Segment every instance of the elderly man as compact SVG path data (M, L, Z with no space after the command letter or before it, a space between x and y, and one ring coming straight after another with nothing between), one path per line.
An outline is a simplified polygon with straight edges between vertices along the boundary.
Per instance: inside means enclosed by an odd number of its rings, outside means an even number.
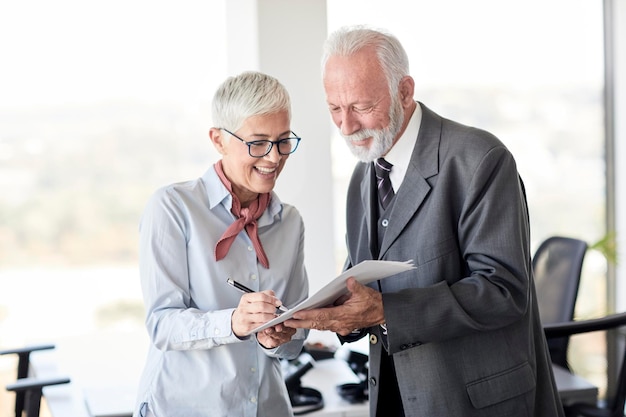
M369 333L369 388L371 416L470 417L551 417L563 415L538 314L531 267L528 214L523 186L510 151L492 134L442 118L414 98L414 81L410 75L407 55L398 40L386 32L359 27L337 30L326 42L323 63L323 81L331 117L354 154L361 160L354 170L347 194L347 267L369 259L404 261L413 260L417 268L366 286L348 279L349 296L336 301L335 306L296 313L286 326L332 330L349 342Z

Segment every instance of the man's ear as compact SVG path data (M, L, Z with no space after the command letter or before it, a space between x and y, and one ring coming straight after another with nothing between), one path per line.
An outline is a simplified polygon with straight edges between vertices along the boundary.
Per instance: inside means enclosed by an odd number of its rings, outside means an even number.
M414 79L410 76L406 76L402 78L399 84L399 88L398 88L400 100L401 100L403 107L409 106L413 103L414 99Z
M223 155L226 153L226 145L225 138L221 129L217 128L210 128L209 133L209 137L214 146L219 153Z

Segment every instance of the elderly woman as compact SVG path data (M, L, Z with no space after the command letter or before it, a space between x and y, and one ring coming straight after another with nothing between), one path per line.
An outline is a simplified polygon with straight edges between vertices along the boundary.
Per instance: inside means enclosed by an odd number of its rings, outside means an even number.
M201 178L167 186L157 191L147 204L140 226L140 267L142 288L147 315L146 322L151 341L147 360L139 388L135 416L177 417L215 416L291 416L292 412L278 358L293 359L300 353L307 332L278 325L250 336L250 331L276 316L278 306L297 304L308 296L308 281L303 259L304 229L301 217L295 208L281 202L272 190L290 154L296 150L300 140L292 131L290 125L290 100L286 89L275 79L262 73L248 72L227 79L218 89L213 100L213 124L208 136L222 157ZM229 278L254 291L243 294L227 283Z

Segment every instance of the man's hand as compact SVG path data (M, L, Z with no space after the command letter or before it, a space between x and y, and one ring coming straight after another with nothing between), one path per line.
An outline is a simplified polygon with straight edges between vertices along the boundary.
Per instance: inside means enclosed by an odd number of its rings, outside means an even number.
M385 322L381 293L359 283L351 276L347 281L348 295L337 300L334 306L295 312L293 318L284 322L284 326L295 328L307 328L321 330L329 330L344 336L350 334L353 330L372 326Z

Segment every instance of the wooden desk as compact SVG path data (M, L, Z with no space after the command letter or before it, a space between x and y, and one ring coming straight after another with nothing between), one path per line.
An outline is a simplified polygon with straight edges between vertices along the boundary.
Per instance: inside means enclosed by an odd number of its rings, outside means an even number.
M128 411L119 415L131 416L135 400L135 392L144 363L148 344L147 336L141 332L131 333L103 333L92 336L55 341L57 348L49 353L40 352L31 358L35 375L40 377L53 376L69 376L73 381L69 384L44 388L44 396L53 417L90 417L85 402L85 389L94 389L109 392L116 397L124 397L128 405ZM341 398L336 391L336 385L349 382L358 382L358 378L352 372L344 361L333 359L317 361L315 366L302 377L302 385L321 391L326 405L323 409L306 415L312 417L367 417L369 410L367 403L351 404ZM559 393L564 404L583 401L593 403L597 400L598 388L583 378L573 375L561 367L554 366L554 373Z
M592 384L588 381L580 376L574 375L567 370L557 365L553 365L553 369L556 383L562 403L566 405L576 402L580 402L592 404L596 404L598 397L598 387Z
M144 364L149 340L145 334L133 334L105 333L93 336L56 341L56 349L46 354L31 355L32 368L35 375L41 377L61 375L69 376L72 380L70 384L43 388L45 399L53 417L90 417L85 401L85 392L89 390L110 391L112 397L122 398L127 407L127 412L115 414L116 417L130 417L135 403L135 393ZM329 359L316 362L315 366L301 378L303 386L317 389L322 393L325 405L323 409L305 415L312 417L367 417L369 413L368 403L351 404L341 398L335 390L336 385L352 382L358 382L358 378L350 369L346 362L336 359Z
M366 402L355 404L351 404L340 397L336 390L337 385L353 382L359 382L358 377L354 374L345 361L336 359L327 359L316 362L314 367L310 370L301 378L302 386L314 388L321 391L325 405L323 409L304 415L312 417L369 417L369 404Z
M122 404L128 404L126 415L130 416L134 407L136 391L144 364L148 346L148 338L144 332L127 332L111 331L85 336L69 337L55 342L56 349L45 354L31 355L32 371L38 377L59 375L71 377L71 384L46 387L43 391L46 402L53 417L90 417L85 401L85 391L104 391L121 400Z

